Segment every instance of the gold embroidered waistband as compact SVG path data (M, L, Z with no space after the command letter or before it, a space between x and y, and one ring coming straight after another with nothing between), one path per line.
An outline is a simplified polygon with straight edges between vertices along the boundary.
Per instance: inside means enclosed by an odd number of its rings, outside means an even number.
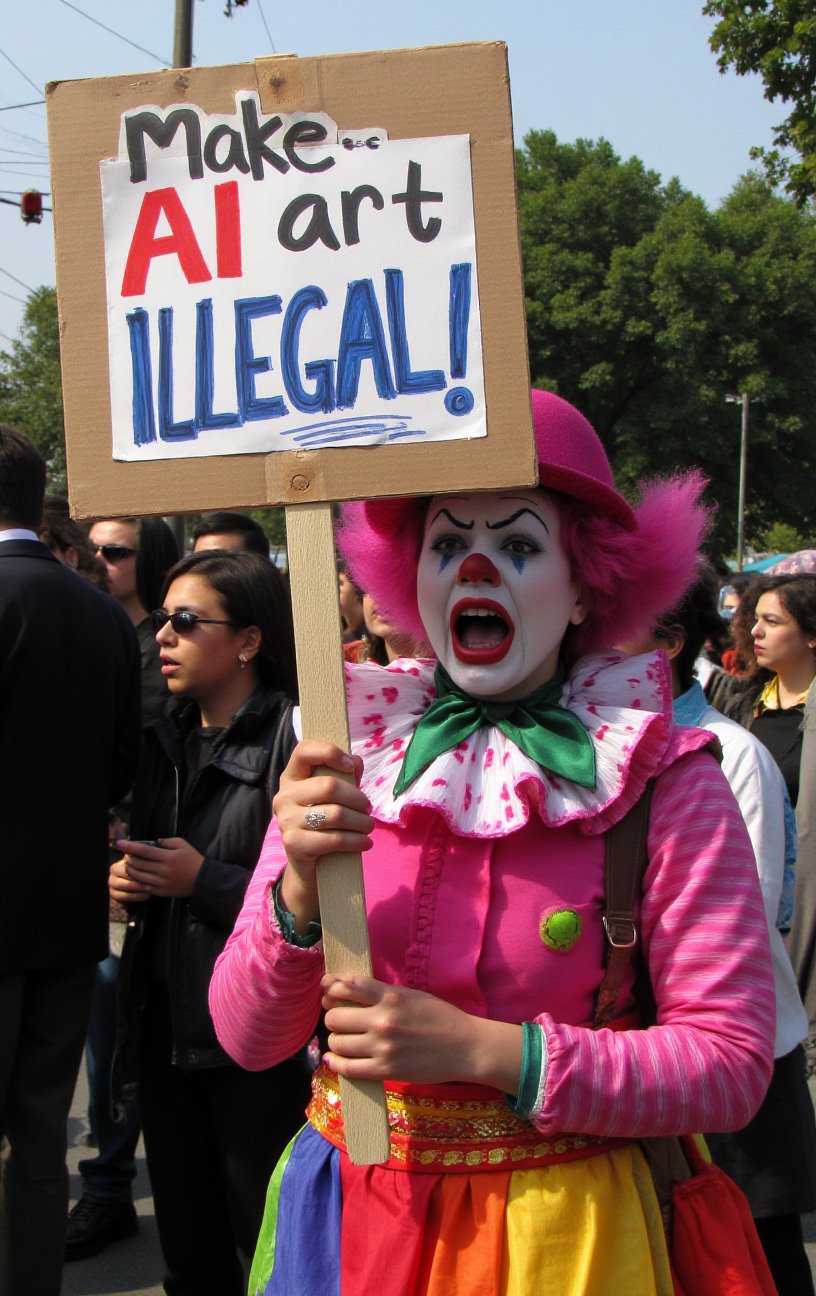
M483 1086L462 1084L414 1086L390 1082L385 1090L390 1131L391 1153L388 1168L416 1171L469 1173L483 1171L527 1169L562 1161L582 1159L622 1145L629 1140L613 1140L572 1133L545 1139L530 1123L515 1116L498 1090ZM312 1079L312 1098L307 1115L313 1127L339 1149L346 1150L338 1077L324 1066L320 1066Z

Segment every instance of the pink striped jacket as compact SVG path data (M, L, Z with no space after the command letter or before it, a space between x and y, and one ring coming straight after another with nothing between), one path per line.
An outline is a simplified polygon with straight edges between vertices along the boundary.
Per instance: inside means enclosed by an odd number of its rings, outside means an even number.
M735 799L712 757L671 740L660 762L651 811L648 864L638 923L658 1007L658 1024L649 1030L593 1031L588 1027L603 964L603 837L573 822L553 829L534 816L515 833L491 839L458 836L434 810L415 808L404 826L377 823L373 849L363 857L374 975L383 981L414 986L491 1020L539 1022L546 1042L546 1066L534 1122L545 1136L566 1132L629 1136L740 1128L754 1114L768 1086L773 1058L774 992L766 923L751 846ZM223 1047L245 1068L262 1069L285 1059L311 1037L319 1012L322 945L303 950L286 944L271 914L270 889L286 864L281 839L273 819L237 925L216 965L210 993L211 1012ZM543 919L561 909L575 910L581 919L581 936L568 950L555 950L541 939ZM623 987L618 1009L623 1015L633 1007L631 983Z

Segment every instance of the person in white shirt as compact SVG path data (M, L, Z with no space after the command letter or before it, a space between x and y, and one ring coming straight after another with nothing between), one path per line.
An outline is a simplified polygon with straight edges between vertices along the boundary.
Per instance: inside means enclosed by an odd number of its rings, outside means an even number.
M680 601L642 641L622 645L631 655L663 647L671 667L674 717L678 724L704 728L717 736L722 748L722 767L738 803L751 838L764 899L772 952L777 1008L773 1080L759 1112L743 1130L728 1134L705 1132L712 1157L746 1193L777 1288L788 1296L812 1296L814 1289L799 1217L816 1206L816 1125L806 1081L802 1043L809 1027L792 967L777 924L785 870L785 786L779 767L767 749L748 731L710 706L695 672L695 662L707 637L716 637L719 626L716 574L703 560L697 581Z

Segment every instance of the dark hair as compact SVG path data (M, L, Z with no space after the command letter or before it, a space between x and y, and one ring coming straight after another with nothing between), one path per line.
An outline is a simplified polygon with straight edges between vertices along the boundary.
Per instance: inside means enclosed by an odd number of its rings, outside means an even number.
M6 425L0 425L0 523L38 531L41 524L46 482L46 462L26 436L18 430Z
M761 593L776 593L785 610L793 617L802 632L810 639L816 639L816 574L797 574L781 575L769 578Z
M751 573L736 573L721 580L722 587L730 587L741 598L752 583L755 578Z
M364 623L364 627L362 635L362 644L358 661L370 662L386 667L389 663L386 641L382 637L372 633Z
M135 574L138 598L144 608L149 612L158 606L162 596L162 590L168 572L179 559L178 547L172 531L161 517L147 517L137 520L138 536Z
M183 557L167 574L160 596L162 605L172 582L185 575L197 575L205 579L219 597L228 618L238 627L257 626L261 632L261 645L254 661L261 682L280 688L291 698L297 698L297 681L291 606L287 583L275 565L257 555L242 551L206 550Z
M49 513L52 518L59 518L70 519L70 508L67 496L60 494L49 494L45 499L45 510ZM76 525L80 526L87 534L90 526L87 523L77 522Z
M766 590L772 578L754 573L742 594L729 625L730 632L736 656L735 661L737 673L750 683L758 680L760 684L771 677L771 673L758 665L756 658L751 630L756 620L756 606L759 598Z
M52 551L56 548L63 552L72 547L77 551L77 573L99 588L108 592L109 584L105 565L96 555L83 525L69 516L67 502L62 496L46 497L44 504L40 538Z
M750 702L755 701L767 681L773 678L775 672L757 663L751 630L757 620L757 604L764 593L773 592L777 594L782 605L808 637L816 638L816 575L806 574L771 576L761 574L754 576L742 597L730 624L741 679L740 696Z
M215 511L202 516L192 533L193 543L203 536L233 532L243 536L243 546L245 551L255 553L268 559L270 554L270 544L265 532L259 523L244 513L226 511Z
M700 560L696 579L677 604L659 618L653 630L657 637L668 636L675 627L683 633L683 647L673 660L680 685L684 692L691 687L695 679L694 664L701 652L704 643L710 638L718 647L726 632L726 625L718 610L718 596L719 582L715 571L707 560Z

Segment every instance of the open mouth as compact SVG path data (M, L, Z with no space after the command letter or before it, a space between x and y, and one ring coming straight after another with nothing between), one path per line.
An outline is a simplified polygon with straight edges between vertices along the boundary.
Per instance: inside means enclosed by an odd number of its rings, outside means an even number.
M488 600L465 599L458 601L451 612L450 625L453 652L457 659L466 664L492 664L502 660L510 649L514 636L514 628L505 610L498 604Z

